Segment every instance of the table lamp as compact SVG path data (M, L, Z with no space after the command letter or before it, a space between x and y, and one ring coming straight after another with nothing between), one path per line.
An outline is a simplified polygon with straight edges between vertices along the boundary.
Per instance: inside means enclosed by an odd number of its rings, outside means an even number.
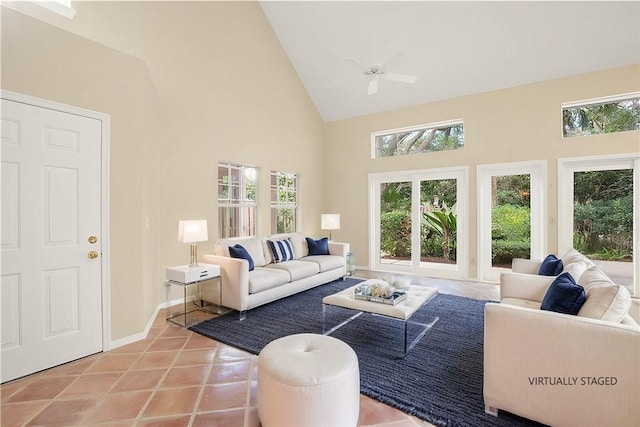
M321 214L321 229L325 230L329 230L330 234L329 237L329 241L332 241L331 230L340 230L340 214Z
M198 266L197 259L197 242L207 241L208 237L207 220L179 220L178 240L183 243L190 243L190 267L194 267Z

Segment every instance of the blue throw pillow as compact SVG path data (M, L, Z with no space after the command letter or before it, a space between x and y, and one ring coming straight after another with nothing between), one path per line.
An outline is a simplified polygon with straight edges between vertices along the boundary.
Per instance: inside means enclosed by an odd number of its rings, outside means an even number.
M268 245L272 253L274 259L274 263L278 263L295 259L291 243L289 239L284 240L276 240L278 241L267 240Z
M583 287L575 282L570 273L566 272L556 277L549 287L542 301L541 309L561 313L573 315L577 315L580 309L586 300L586 294Z
M329 255L328 238L323 238L316 240L307 237L306 239L308 246L309 251L309 255Z
M249 271L254 270L254 262L251 256L248 252L243 246L238 244L229 247L229 252L231 257L235 258L244 259L248 261L249 265Z
M550 254L544 259L539 268L538 275L551 276L557 276L562 272L563 268L563 261L552 254Z

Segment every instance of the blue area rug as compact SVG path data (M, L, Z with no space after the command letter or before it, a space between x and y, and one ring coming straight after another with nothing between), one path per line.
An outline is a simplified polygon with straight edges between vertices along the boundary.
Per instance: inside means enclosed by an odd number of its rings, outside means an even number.
M438 321L404 358L403 355L403 323L385 318L364 314L330 335L344 341L356 351L359 359L362 393L370 397L438 426L535 426L539 424L502 411L498 418L484 413L483 389L483 318L485 301L439 294L411 317L414 322L428 323L438 316ZM248 311L246 320L240 321L235 311L191 327L193 331L234 347L256 354L272 340L296 333L322 333L322 298L357 283L357 279L350 279L338 280ZM333 307L329 312L328 322L333 326L353 312ZM417 330L410 329L410 333L417 334Z

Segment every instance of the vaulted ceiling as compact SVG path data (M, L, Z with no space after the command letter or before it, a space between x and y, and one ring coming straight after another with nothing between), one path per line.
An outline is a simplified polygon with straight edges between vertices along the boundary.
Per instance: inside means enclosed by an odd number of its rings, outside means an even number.
M373 1L299 1L295 2L263 1L261 5L276 34L322 117L327 122L461 96L626 65L640 63L640 1L594 2L589 1L545 2ZM418 76L414 85L378 77L378 92L368 95L370 76L365 75L365 67L380 64L383 71Z

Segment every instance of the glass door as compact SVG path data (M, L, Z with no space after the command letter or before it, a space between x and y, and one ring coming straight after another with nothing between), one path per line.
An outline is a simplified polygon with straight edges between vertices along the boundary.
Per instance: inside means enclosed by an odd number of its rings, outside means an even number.
M379 184L379 221L377 226L379 239L378 264L384 269L395 266L402 266L407 267L411 265L412 240L412 183L408 180L398 182L383 182Z
M640 295L638 288L639 265L636 254L639 238L638 225L640 214L638 210L639 203L638 178L640 156L636 155L590 159L561 160L560 176L561 190L559 244L563 252L573 247L588 257L606 274L616 283L627 287L632 295Z
M463 238L466 221L465 193L467 168L452 169L412 171L370 175L371 207L371 265L373 269L385 271L396 271L430 275L437 277L466 278L468 273L467 268L467 242Z
M525 162L478 166L478 279L497 282L502 272L510 270L513 258L538 259L544 257L546 249L546 239L545 222L546 211L543 194L545 186L546 162Z

